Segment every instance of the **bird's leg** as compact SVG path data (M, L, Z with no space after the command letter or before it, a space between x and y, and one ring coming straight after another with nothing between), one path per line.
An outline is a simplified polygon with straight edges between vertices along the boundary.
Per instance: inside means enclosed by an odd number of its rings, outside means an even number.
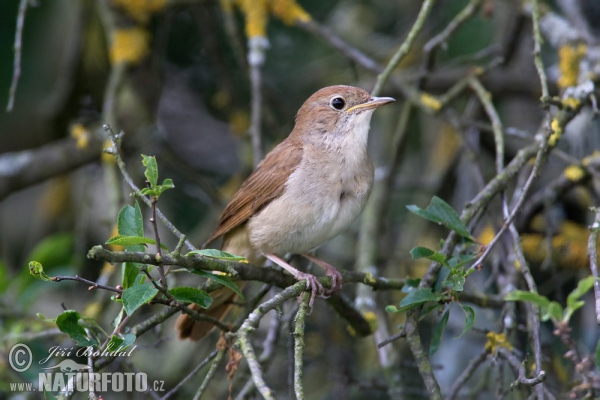
M265 257L280 266L291 274L299 281L306 280L306 287L311 289L311 293L309 301L309 309L312 310L314 302L315 296L318 294L322 296L324 292L324 289L322 285L315 276L298 270L290 265L285 261L279 257L273 254L265 254Z
M332 276L332 282L331 289L325 289L323 294L328 297L339 292L342 287L342 276L340 272L336 268L320 259L308 253L303 255L304 257L325 269L326 271L326 276Z

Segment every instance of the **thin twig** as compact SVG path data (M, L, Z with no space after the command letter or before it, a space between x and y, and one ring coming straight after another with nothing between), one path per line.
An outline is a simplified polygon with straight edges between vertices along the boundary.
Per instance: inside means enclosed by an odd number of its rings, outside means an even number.
M436 0L425 0L422 5L416 20L408 34L405 40L399 48L385 68L383 72L379 74L374 88L372 91L373 96L377 96L393 71L402 60L410 51L415 40L418 35L422 30L425 22Z
M104 285L82 278L77 275L73 276L58 276L52 277L52 281L58 282L66 280L70 280L77 281L85 283L89 285L88 290L98 289L102 289L118 293L122 293L123 291L122 289L118 289L114 287Z
M305 346L304 339L305 321L309 311L309 305L310 293L304 292L302 295L301 303L295 318L295 326L293 334L294 338L294 390L297 400L304 400L304 391L302 383L303 367L303 351Z
M503 126L496 110L491 100L491 95L483 86L477 77L473 76L470 76L469 85L475 92L483 105L486 112L489 118L492 123L492 127L496 149L496 173L500 174L504 167L504 147Z
M598 279L598 258L597 247L598 237L600 230L600 208L595 208L594 210L596 214L594 221L590 229L590 235L588 241L588 253L590 261L590 267L592 275L596 278L594 284L595 304L595 308L597 320L597 323L600 324L600 283Z
M216 357L219 352L220 351L216 349L211 353L199 364L183 379L173 388L162 397L161 400L166 400L176 393L184 384L188 381L201 369L211 360Z
M534 47L534 63L540 80L542 91L542 102L546 101L550 98L549 93L546 74L541 56L541 46L543 42L540 29L540 13L538 0L532 0L532 11Z
M222 359L227 349L219 350L214 360L213 361L209 370L193 399L194 400L199 400L202 395L206 389L209 383L215 375L218 365Z
M22 43L22 39L24 26L25 16L29 0L21 0L19 4L14 46L14 53L13 73L11 85L9 91L9 96L8 103L6 111L10 113L13 109L17 88L21 73L21 63Z
M469 362L467 366L462 372L455 380L444 400L453 400L456 396L463 385L471 378L473 374L480 365L486 360L488 353L488 349L483 349L480 353Z

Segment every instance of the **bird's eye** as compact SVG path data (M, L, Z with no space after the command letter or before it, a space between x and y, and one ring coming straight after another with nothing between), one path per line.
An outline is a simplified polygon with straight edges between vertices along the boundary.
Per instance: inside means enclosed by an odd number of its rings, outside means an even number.
M346 104L345 100L343 98L339 97L336 97L331 100L331 105L334 109L339 110L343 109Z

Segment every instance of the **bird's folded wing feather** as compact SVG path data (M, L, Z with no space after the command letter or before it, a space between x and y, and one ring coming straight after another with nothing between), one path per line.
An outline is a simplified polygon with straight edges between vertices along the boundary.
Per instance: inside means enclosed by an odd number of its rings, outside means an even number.
M282 195L288 178L300 162L302 158L303 150L301 144L288 138L271 151L242 185L225 209L215 230L204 246L239 226L272 201Z

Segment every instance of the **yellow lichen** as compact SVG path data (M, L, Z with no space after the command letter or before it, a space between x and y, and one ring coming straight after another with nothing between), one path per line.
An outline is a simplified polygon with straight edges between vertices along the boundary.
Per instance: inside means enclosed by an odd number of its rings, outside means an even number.
M442 103L435 97L434 96L424 92L421 95L420 99L422 104L430 108L435 111L439 111L442 107Z
M586 157L582 160L582 165L587 167L588 166L589 166L592 160L600 156L600 152L599 150L595 150L592 154Z
M147 23L151 15L164 9L165 5L167 4L167 0L112 0L113 5L120 8L135 20L142 23Z
M298 22L307 22L311 20L311 16L294 0L270 0L270 7L272 14L281 20L288 25L292 25Z
M586 174L584 170L579 166L575 165L571 165L566 168L565 167L564 174L566 178L574 182L576 182L582 179Z
M558 52L559 58L559 63L560 77L557 83L559 87L563 89L567 87L577 85L580 70L579 65L581 58L585 55L587 48L583 43L576 46L569 44L561 46Z
M551 128L553 132L550 136L548 142L548 143L550 147L554 147L558 142L562 135L563 131L561 126L559 122L556 118L554 118L551 123Z
M79 123L76 123L71 126L70 132L70 136L74 138L76 141L77 148L82 149L87 147L89 143L89 138L90 134L88 130L84 125Z
M572 97L567 97L561 101L563 105L567 108L575 109L579 106L581 102L577 99Z
M499 347L503 347L511 351L513 350L513 346L508 342L504 333L488 332L486 336L487 337L487 341L485 345L485 349L491 354L496 354Z
M246 22L245 25L246 34L248 39L256 37L266 37L266 28L268 20L268 0L237 0L236 4L238 5L245 17Z
M112 64L126 63L133 64L137 64L149 53L150 47L149 45L150 37L149 33L144 29L137 27L131 28L117 29L113 32L110 53L110 59Z

